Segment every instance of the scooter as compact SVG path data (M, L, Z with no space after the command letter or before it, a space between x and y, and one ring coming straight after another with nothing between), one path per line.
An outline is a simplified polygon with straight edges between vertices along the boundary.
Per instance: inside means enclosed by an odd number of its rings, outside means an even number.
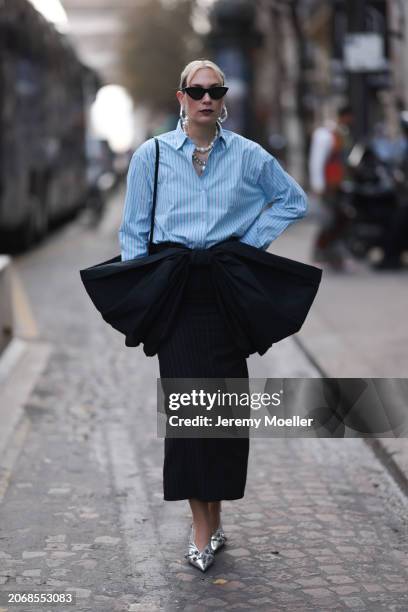
M373 247L382 247L387 230L398 204L398 191L394 167L380 159L369 144L356 144L347 159L348 177L341 185L341 208L348 221L343 239L346 247L356 258L364 258Z

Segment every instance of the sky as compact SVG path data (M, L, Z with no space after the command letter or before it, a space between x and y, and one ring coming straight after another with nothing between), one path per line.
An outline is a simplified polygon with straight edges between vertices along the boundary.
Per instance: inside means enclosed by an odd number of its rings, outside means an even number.
M55 24L58 29L63 32L67 31L68 25L68 20L67 15L60 1L61 0L28 0L45 18Z

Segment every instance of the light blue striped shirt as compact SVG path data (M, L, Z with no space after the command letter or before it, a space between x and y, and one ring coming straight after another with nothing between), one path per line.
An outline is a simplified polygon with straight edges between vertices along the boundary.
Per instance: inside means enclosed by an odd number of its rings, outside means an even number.
M157 194L153 242L173 241L182 243L189 248L208 248L221 241L236 235L241 241L258 248L267 249L271 242L279 236L289 224L304 216L307 210L307 198L305 192L292 177L285 172L277 160L259 144L231 131L222 128L208 157L207 167L199 177L192 163L192 156L195 146L183 131L179 121L176 129L159 135L160 153ZM151 220L155 159L155 139L149 138L134 151L128 170L126 196L119 233L122 261L147 255Z

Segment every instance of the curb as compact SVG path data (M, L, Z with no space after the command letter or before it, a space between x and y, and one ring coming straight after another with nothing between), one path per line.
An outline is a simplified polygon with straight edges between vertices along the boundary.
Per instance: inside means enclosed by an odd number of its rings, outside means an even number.
M28 342L20 338L13 338L9 343L0 356L0 502L6 490L13 466L17 459L29 429L30 422L24 408L30 394L48 362L52 349L51 345L44 342L32 341Z
M0 254L0 354L8 345L11 341L13 332L13 319L11 279L12 269L12 261L9 255L4 254Z
M387 471L404 495L408 496L408 442L407 438L387 438L361 437L365 444L370 448L377 459ZM295 335L294 339L299 348L322 376L329 378L331 377L320 364L313 354L302 341Z
M408 441L404 438L389 439L369 438L364 438L365 442L372 450L375 455L397 484L402 492L408 497L408 475L407 471L400 463L399 457L401 457L399 447L401 442L404 441L405 448L405 460L407 460L408 452ZM402 460L404 459L404 455L402 455Z

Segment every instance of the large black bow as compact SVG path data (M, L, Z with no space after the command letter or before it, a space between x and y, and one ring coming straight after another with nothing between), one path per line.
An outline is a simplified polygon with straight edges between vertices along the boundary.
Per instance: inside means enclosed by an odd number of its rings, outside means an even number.
M166 248L152 255L125 261L118 256L80 271L82 281L92 301L106 322L126 336L125 345L131 347L144 343L144 351L147 356L155 355L160 344L171 331L173 322L183 298L183 291L190 272L198 265L209 265L219 309L237 345L248 356L257 351L261 356L275 343L295 333L301 328L316 295L322 275L320 268L275 255L236 240L219 243L208 249L190 249L181 245Z

